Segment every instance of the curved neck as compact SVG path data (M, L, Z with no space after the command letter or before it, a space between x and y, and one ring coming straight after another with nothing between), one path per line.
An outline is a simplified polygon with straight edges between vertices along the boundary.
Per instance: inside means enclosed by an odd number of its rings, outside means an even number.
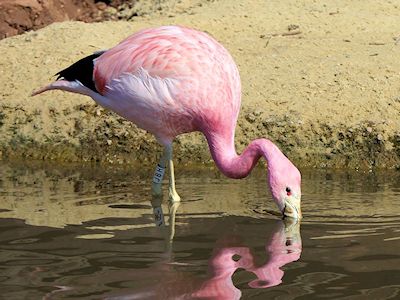
M231 178L244 178L249 174L256 164L260 157L264 157L268 163L268 169L270 170L273 161L284 156L277 146L267 139L257 139L251 142L246 148L241 155L236 154L233 135L225 134L226 135L213 132L209 132L204 134L208 142L211 154L217 166L224 175Z

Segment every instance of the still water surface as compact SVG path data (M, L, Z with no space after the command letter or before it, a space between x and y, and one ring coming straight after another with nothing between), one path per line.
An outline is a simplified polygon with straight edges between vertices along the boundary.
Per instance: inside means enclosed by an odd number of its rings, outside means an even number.
M168 227L156 228L153 222L149 180L152 170L124 170L74 167L66 168L2 164L0 168L0 299L315 299L400 299L400 172L372 173L355 173L324 171L303 171L303 220L300 224L281 220L272 213L277 210L267 192L264 171L256 169L249 178L242 180L230 180L211 170L182 171L177 173L177 187L183 201L177 209L174 222L168 223L168 206L163 207Z

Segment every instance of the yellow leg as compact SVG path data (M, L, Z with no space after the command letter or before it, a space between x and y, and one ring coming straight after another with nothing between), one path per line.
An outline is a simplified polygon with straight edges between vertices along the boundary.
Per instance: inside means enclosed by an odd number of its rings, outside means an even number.
M172 158L172 145L170 145L166 147L166 152L168 161L169 175L169 200L171 203L180 202L180 197L176 191L175 185L174 166Z

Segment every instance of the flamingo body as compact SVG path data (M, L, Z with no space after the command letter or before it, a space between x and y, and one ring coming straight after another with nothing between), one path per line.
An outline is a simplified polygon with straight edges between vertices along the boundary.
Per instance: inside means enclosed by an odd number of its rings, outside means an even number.
M154 134L161 143L168 144L179 134L195 131L220 130L231 136L234 131L240 106L240 80L237 68L232 58L226 49L212 38L204 33L191 29L173 26L167 26L141 31L131 36L96 59L94 69L94 80L99 93L110 99L110 108L142 128Z
M155 135L158 141L165 146L166 150L160 162L160 166L166 166L168 160L170 169L170 197L176 201L180 199L175 190L172 160L172 141L177 135L198 130L204 134L208 142L212 156L218 167L226 176L233 178L242 178L248 175L260 157L264 157L268 162L268 181L272 195L279 208L285 215L300 218L301 177L299 171L277 146L267 139L253 140L240 156L235 151L234 134L241 101L241 87L239 73L237 67L228 51L214 39L205 33L192 29L176 26L165 26L157 28L145 29L134 34L111 49L85 58L59 73L59 80L35 92L36 94L53 89L60 89L90 96L99 104L115 112ZM160 195L160 187L153 185L153 194ZM159 185L160 180L152 181ZM92 78L93 82L88 82L88 78Z

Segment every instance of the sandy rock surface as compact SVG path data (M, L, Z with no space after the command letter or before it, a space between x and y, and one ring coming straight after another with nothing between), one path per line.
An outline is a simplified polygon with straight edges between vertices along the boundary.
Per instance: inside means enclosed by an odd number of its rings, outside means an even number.
M41 28L51 23L74 19L92 21L99 17L100 17L100 12L95 5L93 0L84 0L80 1L66 0L48 0L44 1L36 0L0 0L0 39L22 33L28 30Z
M34 89L50 82L54 73L94 51L111 47L130 34L142 28L168 24L180 24L206 31L222 43L232 54L240 69L243 89L242 107L236 132L236 143L239 152L254 138L267 137L278 144L291 159L301 166L367 168L373 167L400 168L400 4L383 0L299 1L290 0L270 1L255 0L175 1L162 1L167 9L148 13L129 22L109 22L88 24L77 22L56 23L38 31L4 39L0 41L0 148L3 159L16 158L52 159L60 161L97 161L122 164L128 162L155 163L161 149L152 136L114 114L99 107L90 98L56 91L32 98L28 96ZM195 133L178 137L175 147L176 160L186 163L211 163L207 145L201 134Z

